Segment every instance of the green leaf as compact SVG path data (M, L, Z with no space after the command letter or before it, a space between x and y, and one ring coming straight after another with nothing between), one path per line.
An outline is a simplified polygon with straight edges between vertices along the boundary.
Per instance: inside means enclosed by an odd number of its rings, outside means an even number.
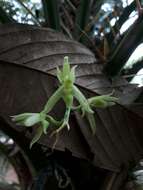
M43 128L42 127L38 127L34 136L30 144L30 150L32 148L33 144L35 144L40 138L43 132Z

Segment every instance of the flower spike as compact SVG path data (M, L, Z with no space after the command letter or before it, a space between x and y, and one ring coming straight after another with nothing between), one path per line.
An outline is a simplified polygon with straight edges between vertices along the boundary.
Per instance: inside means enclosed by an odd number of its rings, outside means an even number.
M51 136L55 134L56 136L57 137L60 131L67 127L68 130L70 130L70 126L69 121L71 110L78 111L82 112L82 116L86 116L87 120L89 121L89 125L93 134L94 135L96 131L96 124L95 119L94 112L93 108L105 108L108 106L116 105L114 104L119 100L111 95L113 94L111 94L93 97L87 99L77 86L74 84L76 79L75 70L77 66L72 66L74 67L70 68L70 64L67 55L65 58L64 56L64 61L62 70L61 71L58 67L57 70L57 77L59 81L59 87L54 93L47 101L43 109L40 113L25 113L13 116L12 117L12 121L16 122L17 125L22 125L27 127L31 127L35 125L38 125L34 136L30 144L30 148L41 138L42 134L47 134L47 132L48 128L52 126L56 126L56 128L53 132ZM49 114L60 99L64 101L66 109L63 118L59 121L58 121L50 115ZM76 105L74 107L73 102L75 98L78 103L77 107ZM54 148L57 141L57 138L54 144Z

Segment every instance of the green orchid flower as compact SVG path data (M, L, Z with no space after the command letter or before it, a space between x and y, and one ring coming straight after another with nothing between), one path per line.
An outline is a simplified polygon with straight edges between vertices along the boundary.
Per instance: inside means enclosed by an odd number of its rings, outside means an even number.
M36 133L36 134L31 142L30 147L31 148L34 143L39 140L42 134L47 134L47 130L49 125L49 122L45 119L46 117L47 116L43 113L24 113L22 114L17 115L13 116L10 117L12 117L12 121L16 122L17 125L25 126L27 127L31 127L37 124L39 124L41 125L37 128Z
M20 114L16 115L10 117L12 117L12 121L16 122L18 126L19 125L23 125L27 127L30 127L40 122L41 120L40 113L22 113L24 114Z
M59 134L60 131L66 127L69 131L70 129L69 121L71 110L77 111L81 111L82 112L82 116L86 116L87 120L89 121L89 125L93 134L95 134L96 128L96 124L95 119L94 112L93 108L105 108L105 107L114 105L117 101L118 99L112 96L112 94L100 96L92 97L88 99L84 96L84 95L74 83L76 78L75 74L75 70L77 66L72 66L74 67L70 68L68 57L64 57L64 62L62 70L61 71L58 67L57 70L57 77L59 81L59 87L54 93L48 100L45 105L43 109L40 113L25 113L13 116L12 117L12 121L16 122L17 125L23 125L27 127L30 127L36 125L37 123L39 127L36 130L35 136L33 138L30 144L30 147L39 140L42 134L47 134L47 130L49 126L56 126L56 128L53 132L51 136L55 134ZM64 99L63 100L65 104L66 108L63 118L59 121L58 121L51 116L49 114L60 99ZM73 105L73 101L75 98L78 103L78 104L75 108Z
M88 99L88 102L91 107L102 108L104 108L115 105L118 101L119 99L115 97L112 96L113 93L105 95L104 95L93 97Z

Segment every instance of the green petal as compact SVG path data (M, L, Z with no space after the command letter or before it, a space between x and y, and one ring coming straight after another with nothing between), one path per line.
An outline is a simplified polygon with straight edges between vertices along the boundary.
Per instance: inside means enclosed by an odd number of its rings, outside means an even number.
M64 86L62 84L54 93L48 100L44 107L45 108L41 111L45 114L51 111L57 102L62 98Z
M75 70L77 66L76 64L75 66L71 68L70 75L70 79L72 82L73 84L75 81Z
M48 121L49 122L53 125L58 126L60 126L63 122L63 120L59 121L54 119L52 116L48 115L47 114L46 118Z
M30 150L32 148L33 144L35 144L40 138L43 132L43 128L42 127L38 127L36 131L36 133L33 138L30 144Z
M57 77L60 83L62 83L63 79L62 73L60 69L57 67Z

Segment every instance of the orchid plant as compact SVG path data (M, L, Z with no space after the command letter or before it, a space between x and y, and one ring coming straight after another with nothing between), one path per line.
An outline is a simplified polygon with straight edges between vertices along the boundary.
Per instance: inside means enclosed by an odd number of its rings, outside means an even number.
M47 129L48 129L50 125L52 125L56 126L56 130L53 131L52 135L57 134L63 129L64 129L66 126L69 131L70 129L69 120L70 114L72 110L77 111L81 111L83 118L84 116L88 119L93 135L95 134L96 126L93 107L94 108L106 108L107 106L111 106L115 104L118 100L118 98L112 96L112 94L98 96L87 99L84 95L75 84L75 70L76 66L70 68L70 63L69 65L68 57L64 57L64 61L63 68L61 71L58 67L57 70L57 77L59 81L59 87L54 93L48 100L45 105L43 109L40 113L25 113L13 116L12 117L12 121L16 122L17 125L23 125L21 126L31 127L37 124L39 124L39 126L36 131L35 135L30 144L30 147L39 140L42 134L47 134ZM64 102L66 107L64 117L59 121L58 121L49 114L60 99L63 99ZM73 102L73 101L75 98L78 104L75 108Z

